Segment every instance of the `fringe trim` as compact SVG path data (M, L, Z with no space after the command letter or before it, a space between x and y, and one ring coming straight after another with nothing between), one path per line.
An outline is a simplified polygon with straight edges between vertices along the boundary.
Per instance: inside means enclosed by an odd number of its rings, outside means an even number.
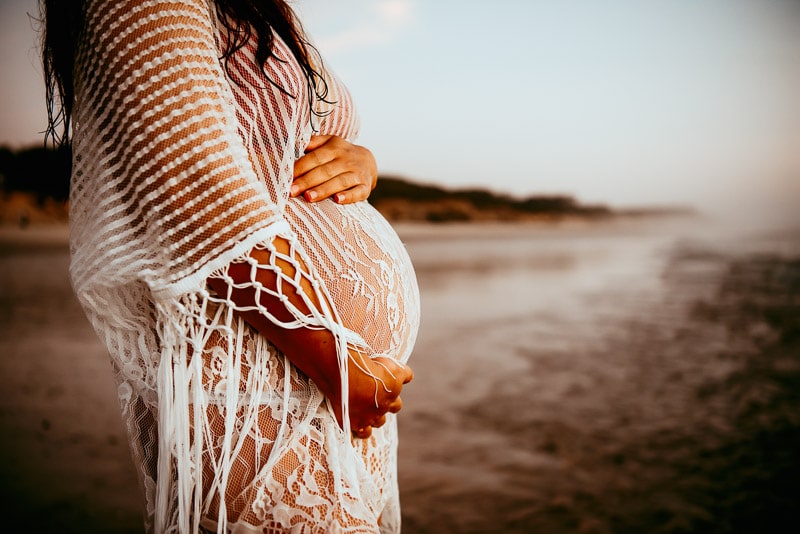
M242 356L245 351L243 336L244 328L243 320L235 315L235 304L227 298L219 299L203 289L186 294L170 302L161 301L156 304L158 318L157 327L162 349L158 373L158 415L159 449L155 517L155 532L199 532L203 518L208 515L214 496L219 496L219 510L217 516L217 532L228 532L229 525L225 499L232 468L249 431L257 425L260 400L272 398L272 392L266 390L266 377L251 381L257 389L243 393L238 389L242 376ZM327 328L335 337L340 371L343 427L341 431L346 450L335 452L356 458L357 454L352 445L348 401L348 368L351 363L350 348L367 355L371 352L361 336L343 326L325 286L309 272L302 272L295 260L299 259L307 266L313 265L292 234L280 236L291 242L290 256L281 255L269 241L256 247L271 252L271 265L257 265L279 274L280 282L299 288L302 277L310 279L321 309L316 307L310 297L299 291L312 313L305 315L288 301L283 299L295 319L282 322L261 305L259 311L272 322L285 328ZM223 333L227 342L224 374L228 385L224 391L208 391L204 379L204 350L214 332ZM291 394L291 364L285 356L280 427L269 457L259 470L270 469L293 442L287 419ZM224 435L221 454L214 467L214 480L203 481L204 451L211 447L212 433L206 409L209 405L224 406ZM352 462L343 462L347 473L339 471L339 462L329 462L336 492L340 495L344 492L343 479L355 480L359 478ZM286 277L275 264L278 258L292 262L298 269L295 278ZM212 276L227 277L226 268L213 272ZM258 372L265 362L256 361L251 372ZM247 254L233 261L254 261ZM347 487L348 493L358 492L359 488ZM307 412L312 415L316 412L316 405ZM210 490L204 491L210 481Z

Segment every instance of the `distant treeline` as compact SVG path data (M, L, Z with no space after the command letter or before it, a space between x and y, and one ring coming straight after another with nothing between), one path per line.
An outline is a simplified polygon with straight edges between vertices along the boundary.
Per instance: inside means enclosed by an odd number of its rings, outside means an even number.
M450 190L431 185L420 185L398 177L382 176L378 182L378 186L371 195L371 200L378 202L388 199L411 198L422 201L443 201L447 199L457 199L465 201L480 209L496 209L510 206L521 211L565 211L579 209L574 197L562 195L529 197L524 199L515 199L509 196L498 194L482 189L466 189Z
M514 220L530 218L557 217L564 215L576 215L590 217L600 217L613 214L608 207L600 205L581 205L574 197L567 195L535 195L522 198L517 198L483 189L447 189L432 185L422 185L398 177L382 176L378 181L378 185L370 197L370 202L392 219L425 220L435 222L479 220Z
M0 189L5 192L23 192L35 194L40 202L48 198L60 201L68 200L71 160L71 151L69 147L56 150L43 147L27 148L15 151L5 147L0 147Z

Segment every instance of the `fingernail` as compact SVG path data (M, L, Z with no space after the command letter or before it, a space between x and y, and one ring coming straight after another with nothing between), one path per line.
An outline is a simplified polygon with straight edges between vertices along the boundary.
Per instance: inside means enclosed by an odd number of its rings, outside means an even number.
M307 191L304 195L307 201L312 201L317 197L317 193L313 191Z
M290 189L290 196L294 197L298 194L300 189L298 185L294 184L293 184Z
M341 203L344 201L345 197L345 195L340 193L334 196L334 201L337 203Z

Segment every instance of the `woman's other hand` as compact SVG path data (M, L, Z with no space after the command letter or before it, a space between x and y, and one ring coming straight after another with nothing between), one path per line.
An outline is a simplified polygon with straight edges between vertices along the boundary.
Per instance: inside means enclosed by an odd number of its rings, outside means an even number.
M371 151L361 146L353 144L338 136L322 135L312 137L305 151L305 155L295 162L294 173L294 180L290 193L293 198L302 195L308 202L316 202L330 197L339 204L356 202L366 199L377 184L377 164Z
M386 413L398 413L402 407L400 395L404 385L413 380L413 372L411 368L386 357L364 358L352 358L349 367L349 415L352 431L355 437L365 439L371 436L372 429L383 426L386 421ZM341 423L340 406L334 403L337 418Z

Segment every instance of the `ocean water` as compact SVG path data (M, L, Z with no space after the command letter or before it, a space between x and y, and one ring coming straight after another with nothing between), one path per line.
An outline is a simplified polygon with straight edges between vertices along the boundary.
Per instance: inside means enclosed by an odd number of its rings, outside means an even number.
M405 533L779 533L800 532L800 226L725 225L699 218L526 225L403 225L398 228L415 264L421 288L424 321L412 360L416 378L404 391L404 408L400 415L400 483ZM22 531L101 533L141 532L139 496L116 406L108 360L70 292L63 230L0 233L0 432L2 516L26 525Z
M420 228L405 237L417 268L423 296L423 326L412 362L417 378L407 389L401 427L400 483L406 532L511 533L657 533L800 532L800 227L740 226L695 218L536 227L514 226Z

